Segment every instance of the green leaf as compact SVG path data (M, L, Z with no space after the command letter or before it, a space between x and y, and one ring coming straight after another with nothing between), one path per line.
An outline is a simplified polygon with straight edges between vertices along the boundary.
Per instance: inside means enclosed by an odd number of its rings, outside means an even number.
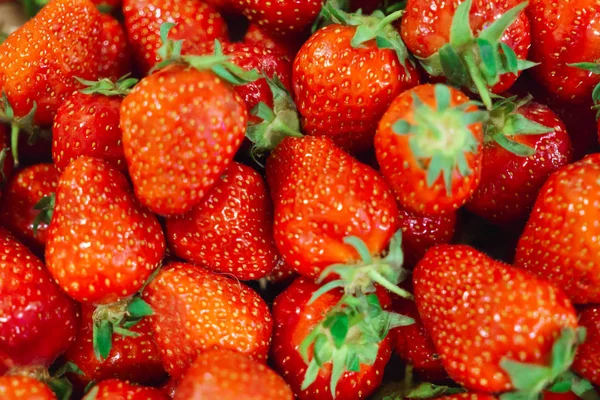
M52 373L52 376L56 378L60 378L67 374L68 373L75 373L75 374L83 376L84 374L82 370L74 363L69 361L61 365L57 370Z
M514 135L539 135L549 133L554 131L554 127L548 127L534 121L530 120L523 115L518 113L513 113L510 118L511 129Z
M557 382L549 388L547 390L554 393L566 393L570 391L572 386L572 382L568 381L561 381Z
M501 368L510 376L512 384L518 391L531 392L537 393L536 389L541 389L545 386L543 384L547 382L552 372L550 368L533 364L528 364L514 361L507 359L503 359L500 364Z
M595 74L600 74L600 64L593 62L582 62L578 63L573 63L567 64L568 66L584 70L591 72Z
M524 10L527 6L528 2L526 1L514 7L509 10L496 20L479 34L479 38L486 40L491 43L499 43L504 33L509 26L517 19L520 12Z
M342 349L335 350L333 354L332 365L332 370L331 374L330 387L331 393L334 399L336 396L336 390L339 380L344 373L346 364L346 360L348 356L348 352L347 348L340 348Z
M333 348L328 338L325 334L319 334L316 338L314 342L313 352L313 356L319 366L323 366L327 362L331 361L333 352Z
M516 54L512 48L501 41L500 46L502 50L501 57L503 61L503 72L511 72L517 74L519 70L519 60Z
M450 44L445 45L439 50L440 62L443 74L449 81L460 86L464 86L468 84L468 72L459 55Z
M276 116L272 109L266 104L264 102L260 102L251 110L251 114L260 118L264 120L264 121L271 122L275 120Z
M309 305L313 303L320 297L324 294L332 290L340 287L344 287L344 283L346 283L342 280L336 280L329 282L321 287L316 291L313 293L308 303ZM319 279L320 282L322 277L323 279L327 277L322 275Z
M126 337L139 337L140 333L129 330L122 327L117 326L113 326L113 333L116 334Z
M316 379L318 375L320 368L315 359L313 359L308 366L307 370L306 370L304 379L301 386L301 390L305 390L313 384Z
M473 39L473 33L470 26L470 21L469 17L472 4L472 0L465 0L456 8L451 27L450 34L450 41L451 45L457 48L467 44Z
M340 314L335 320L330 329L334 344L338 350L344 345L349 329L349 323L348 316L344 314Z
M128 305L127 310L130 316L134 318L141 317L150 316L154 314L152 309L149 304L139 297L134 297Z
M498 79L498 71L496 63L496 50L493 45L489 42L483 39L477 39L476 42L478 46L479 52L479 56L481 60L480 69L486 81L493 81Z
M99 387L97 386L95 386L89 390L86 395L82 400L96 400L99 392Z
M93 328L93 346L96 357L99 361L106 359L109 355L112 347L112 343L113 325L108 321L99 321L98 323L94 323Z
M494 135L493 140L499 145L509 152L522 157L528 157L533 155L537 152L535 149L526 145L522 144L510 139L506 136L500 133L501 134Z
M373 264L373 259L371 253L366 244L361 238L354 236L348 236L343 239L343 242L348 245L351 245L357 252L361 258L364 263L369 264Z
M394 133L401 135L406 135L404 134L412 133L412 125L406 121L404 120L398 120L392 125L392 129Z
M429 399L452 394L462 393L466 391L465 389L445 386L436 385L431 383L421 383L415 388L409 391L406 397L410 399Z
M71 397L73 391L73 387L70 381L66 379L58 379L52 378L54 379L49 379L46 383L55 395L58 400L69 400Z
M450 89L446 85L438 84L434 86L434 92L437 103L437 111L442 112L446 110L452 106L450 101L451 95Z

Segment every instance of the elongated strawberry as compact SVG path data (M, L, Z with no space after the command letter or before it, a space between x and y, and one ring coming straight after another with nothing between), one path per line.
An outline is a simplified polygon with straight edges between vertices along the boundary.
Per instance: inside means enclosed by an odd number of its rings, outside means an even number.
M320 29L301 48L294 62L293 80L295 99L302 118L304 131L310 135L329 136L341 147L355 152L371 147L378 122L393 99L402 92L418 84L419 80L416 69L408 59L406 48L392 23L402 12L384 18L382 13L366 17L344 13L329 4L325 7L337 23Z
M272 320L267 305L253 290L229 278L214 273L203 268L181 263L171 263L162 269L154 280L149 284L144 293L144 298L155 312L151 318L155 339L163 360L163 365L172 377L178 379L194 360L200 352L214 348L224 348L246 354L259 361L265 361L270 343ZM232 317L236 323L231 323Z
M114 379L108 379L100 382L89 390L89 391L83 400L169 400L169 397L158 389L134 385L125 381Z
M494 260L468 246L462 245L444 245L431 248L415 269L413 276L415 299L423 324L431 336L445 368L451 378L470 390L492 393L516 390L511 396L535 396L545 387L552 384L571 364L575 355L576 345L582 341L581 332L576 332L577 320L573 307L564 293L547 282L539 280L521 270Z
M43 383L30 377L20 376L0 376L0 395L3 400L56 400L57 398L50 388Z
M118 20L107 14L102 14L102 20L103 26L101 38L102 44L100 58L100 76L114 80L132 72L132 61L126 34L124 28ZM105 1L103 0L95 0L98 1Z
M598 235L600 229L595 222L597 220L600 188L598 177L600 170L600 154L594 154L578 162L564 167L552 174L541 189L528 222L518 244L515 260L515 265L538 275L544 279L548 279L564 290L573 302L579 304L600 302L600 276L598 272L600 267Z
M382 174L394 190L401 206L411 212L427 215L437 215L452 212L465 204L475 191L480 180L481 171L483 136L481 121L488 115L480 110L460 91L441 84L433 85L428 84L419 86L398 96L390 106L381 120L375 139L375 150Z
M595 385L600 385L600 307L592 305L585 307L579 316L579 324L586 329L586 340L579 348L572 369Z
M206 200L182 216L172 217L167 220L167 237L175 255L190 262L203 266L216 272L229 273L239 279L248 280L260 279L272 271L278 260L278 256L272 234L272 207L264 180L259 174L250 168L234 162L207 195Z

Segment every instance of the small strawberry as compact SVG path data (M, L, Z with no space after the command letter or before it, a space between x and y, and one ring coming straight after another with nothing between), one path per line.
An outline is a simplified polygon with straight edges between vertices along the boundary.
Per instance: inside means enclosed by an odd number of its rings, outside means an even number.
M120 127L120 110L123 99L129 92L131 87L137 83L137 79L124 77L116 82L105 79L96 82L82 81L88 88L72 94L61 106L58 110L54 121L52 150L54 162L58 170L62 172L75 159L81 156L87 156L102 159L124 172L128 171L122 144L122 133Z
M284 40L278 37L269 34L259 25L251 22L244 37L243 41L246 45L253 46L261 46L286 57L291 60L294 60L295 56L301 45L301 43L290 43L290 40Z
M411 212L426 215L437 215L453 212L465 204L475 191L480 180L482 157L483 134L481 121L488 117L486 113L478 110L476 105L458 90L441 84L433 85L428 84L419 86L403 93L394 100L379 123L379 127L375 139L375 150L382 174L393 188L401 206Z
M134 385L128 382L115 379L108 379L100 382L89 390L89 391L83 400L169 400L169 397L158 389Z
M371 148L378 122L394 98L404 91L418 84L419 78L416 69L408 59L407 51L392 21L401 15L401 11L385 18L381 12L368 17L344 13L328 3L325 10L333 15L337 23L318 30L303 46L298 53L294 62L293 81L296 102L303 121L303 128L308 135L330 136L342 148L355 152Z
M600 307L594 305L585 307L579 316L579 325L586 328L586 340L579 348L572 366L573 371L585 378L595 385L600 385Z
M274 243L272 229L272 207L265 182L261 176L249 167L234 162L207 195L203 202L184 215L168 218L166 226L168 240L175 254L182 259L205 267L216 272L227 273L243 280L255 280L263 277L272 271L278 260L277 250Z
M177 24L170 34L170 38L176 40L185 39L183 47L184 53L188 46L192 48L205 42L210 42L216 39L227 39L227 26L225 21L215 9L202 1L194 0L123 0L123 11L128 38L139 69L145 74L161 60L157 52L162 45L160 32L161 26L166 22Z
M127 37L124 28L118 20L107 14L102 14L102 20L103 26L101 38L102 43L100 59L100 76L115 80L131 72L131 59Z
M600 154L593 154L576 163L565 166L552 174L541 189L530 217L517 247L515 265L549 280L565 291L574 303L580 304L600 302L600 242L596 239L600 233L600 228L596 222L598 213L600 186Z
M246 354L259 361L265 362L271 338L272 320L267 306L257 293L240 283L224 276L216 274L203 268L181 263L171 263L162 269L144 291L144 298L155 312L151 318L155 340L161 353L164 367L174 379L178 379L195 359L200 352L214 348L224 348Z
M577 320L575 312L567 297L548 282L539 280L521 270L494 260L468 246L462 245L442 245L430 249L414 270L413 278L415 299L423 324L431 336L445 369L453 380L471 390L491 393L518 390L511 395L532 398L569 368L574 358L576 345L582 341L581 332L576 332Z
M56 395L52 392L50 388L43 383L30 377L22 376L0 376L0 397L4 400L57 400Z
M174 400L180 400L217 398L221 400L236 400L240 399L249 400L293 400L294 396L287 384L281 377L264 365L253 360L244 355L228 350L209 350L201 354L191 365L186 372L176 390Z

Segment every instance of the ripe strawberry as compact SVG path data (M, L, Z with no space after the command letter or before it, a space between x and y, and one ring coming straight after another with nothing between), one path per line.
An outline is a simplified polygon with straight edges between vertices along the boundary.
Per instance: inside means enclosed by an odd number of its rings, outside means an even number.
M169 400L169 397L158 389L134 385L127 382L115 379L108 379L100 382L90 390L83 400Z
M0 227L0 310L0 374L23 367L48 367L61 354L66 351L75 338L77 330L77 312L74 303L59 290L41 261L4 229Z
M263 277L272 271L278 260L278 256L272 234L272 207L265 182L261 176L249 167L234 162L207 195L206 200L184 215L167 219L167 238L175 254L185 260L205 267L216 272L231 274L240 280L255 280Z
M496 104L492 114L491 123L486 126L483 153L482 178L477 190L467 206L470 211L485 218L492 223L507 227L519 225L525 222L533 206L539 191L550 174L561 167L571 162L572 158L571 142L564 125L557 115L547 107L537 103L528 102L529 98L515 103L513 98Z
M482 112L460 91L441 84L434 85L426 84L405 92L395 99L379 123L379 127L375 139L375 150L382 174L394 190L400 205L410 212L427 215L438 215L452 212L464 205L475 191L480 180L481 170L483 135L481 121L486 117L486 113Z
M394 98L402 92L418 84L419 80L417 71L408 59L407 53L399 34L390 22L378 14L368 17L346 14L331 7L331 12L337 13L343 16L341 24L333 24L319 30L305 43L298 53L294 62L293 81L296 102L303 121L304 131L310 135L329 136L340 146L353 152L371 148L378 121ZM376 43L386 42L391 44L381 48ZM366 37L360 33L370 30L371 34Z
M102 20L103 26L101 39L102 43L100 61L100 76L115 80L131 72L132 65L126 33L120 22L110 15L102 14ZM106 1L104 0L95 0L98 1Z
M292 391L281 377L267 367L241 354L228 350L209 350L201 354L189 367L176 390L174 400L200 399L217 397L222 400L236 400L242 398L246 400L294 400Z
M572 367L574 371L595 385L600 385L600 307L592 305L585 307L579 316L579 324L586 329L586 340L579 348Z
M39 221L40 210L35 207L41 199L54 193L59 179L60 174L52 164L38 164L33 166L24 168L16 173L7 184L0 206L0 220L4 226L10 230L18 239L36 252L42 254L47 240L47 231L49 219L43 218Z
M82 86L73 78L78 77L83 79L94 80L98 79L101 47L102 25L101 15L89 0L53 0L35 17L9 36L0 46L0 86L6 95L16 117L24 117L33 110L35 115L35 123L42 126L50 125L58 108L70 93Z
M164 22L171 22L177 24L170 34L171 39L183 39L183 49L192 48L197 45L217 39L227 39L227 25L219 13L212 7L202 1L194 0L123 0L123 10L127 35L138 67L144 75L161 60L157 53L161 45L160 29Z
M301 43L290 42L290 40L284 40L276 36L268 34L259 24L251 23L248 28L243 40L244 43L249 46L261 46L286 57L290 60L294 60L295 56L301 45Z
M218 275L203 268L181 263L171 263L162 269L156 277L147 287L144 293L144 298L156 313L151 318L155 340L160 351L165 369L175 379L179 378L200 352L214 348L223 348L237 351L246 354L259 361L265 361L270 342L272 322L268 307L254 291L238 282L224 276Z
M453 380L471 390L491 393L518 389L521 393L533 396L556 379L561 373L569 368L575 353L575 346L582 338L575 331L577 320L574 309L565 295L546 281L541 281L518 269L494 260L468 246L462 245L442 245L430 249L414 270L413 278L415 299L423 324L431 336L445 369Z
M137 79L129 78L124 78L114 83L107 79L94 82L85 81L87 88L72 94L58 110L54 121L52 150L54 162L58 170L62 172L75 159L81 156L95 157L103 160L124 172L128 171L122 144L122 133L120 127L120 110L123 98L129 93L129 88L137 83Z
M43 383L30 377L22 376L0 376L0 397L4 400L56 400L57 398L50 388Z
M598 177L600 173L600 154L593 154L576 163L564 167L551 175L540 191L532 213L518 244L515 261L515 265L530 271L562 288L574 303L580 304L600 302L600 258L600 244L597 240L600 230L595 222L598 212L600 181Z
M411 52L418 57L426 71L434 77L445 76L450 83L478 92L487 107L491 109L491 98L489 91L496 93L504 92L513 85L522 70L536 65L526 60L531 42L529 19L523 10L528 3L517 0L462 0L456 1L434 0L408 0L402 22L402 38Z

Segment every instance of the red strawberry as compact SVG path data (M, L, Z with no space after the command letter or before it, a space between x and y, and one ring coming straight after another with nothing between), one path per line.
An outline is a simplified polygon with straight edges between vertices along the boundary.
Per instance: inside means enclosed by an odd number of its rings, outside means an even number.
M445 76L450 82L459 86L474 90L480 94L487 107L491 109L491 99L488 92L501 93L514 84L521 70L534 66L535 64L523 61L527 58L531 41L529 20L523 11L527 3L519 0L461 0L457 1L435 0L409 0L405 8L406 12L402 20L402 37L409 50L419 58L426 71L434 77Z
M83 400L169 400L169 397L158 389L134 385L127 382L115 379L111 379L100 382L90 390Z
M43 218L39 221L40 210L35 207L41 199L52 195L56 189L60 174L52 164L39 164L23 169L17 172L8 183L0 207L0 220L5 227L9 229L25 244L35 251L42 254L47 240L47 231L49 219Z
M164 22L169 22L177 24L170 34L171 39L184 39L183 49L191 48L202 43L227 38L227 25L221 16L214 8L199 0L123 0L123 10L126 30L138 67L142 73L146 73L161 60L157 53L161 45L160 29Z
M41 261L4 229L0 227L0 310L0 374L21 367L48 367L61 354L66 351L75 338L78 323L76 308L72 301L57 287Z
M600 306L588 306L580 313L579 320L579 324L586 329L586 340L579 348L572 369L580 375L595 385L600 385Z
M500 121L501 127L490 124L486 127L486 135L483 153L482 177L479 187L467 206L470 211L496 224L507 227L518 225L525 222L540 189L550 174L561 167L571 162L572 156L571 142L564 125L557 115L547 107L537 103L527 103L528 99L515 103L510 100L496 104L491 121Z
M481 171L483 135L481 121L486 117L485 113L478 111L476 106L460 91L441 84L433 85L426 84L405 92L395 99L379 123L379 127L375 139L375 150L382 174L393 188L400 204L410 212L428 215L438 215L452 212L464 205L474 192L479 184Z
M100 76L109 78L114 80L123 76L131 72L131 60L127 38L125 31L120 22L110 15L103 14L102 19L103 27L101 40L102 40L100 63ZM106 0L94 0L97 2Z
M74 78L78 77L83 79L96 80L99 76L102 28L101 15L89 0L53 0L35 17L9 36L0 46L0 85L13 109L15 117L24 117L35 108L35 122L40 125L50 125L57 110L68 95L81 86Z
M249 167L234 162L207 195L207 199L183 216L172 217L167 220L167 237L175 255L185 260L205 267L216 272L227 273L243 280L258 279L270 273L276 264L278 257L272 234L272 207L264 180L260 175Z
M0 376L0 397L4 400L56 400L57 398L50 388L43 383L30 377L22 376Z
M84 82L88 87L82 91L73 93L58 110L56 117L54 121L52 150L54 162L58 170L62 172L75 159L81 156L87 156L101 159L126 173L127 167L122 144L122 133L120 127L120 110L123 97L128 94L129 88L135 84L138 80L125 78L114 83L108 79L104 79L97 82Z
M238 351L260 361L264 361L269 347L272 327L272 322L268 307L254 291L238 282L226 277L192 265L180 263L172 263L162 269L153 281L149 284L144 293L144 298L156 313L151 317L155 339L161 354L165 368L173 378L178 379L201 351L216 348L223 348Z
M553 383L558 375L569 368L575 353L574 347L582 338L575 331L577 320L574 309L565 295L546 281L541 281L522 271L492 259L468 246L462 245L442 245L430 249L414 270L413 278L415 299L423 324L431 336L445 368L451 378L468 389L492 393L516 389L533 396L546 386ZM539 369L552 364L552 368ZM527 370L537 371L528 375Z
M287 57L291 60L293 60L299 49L301 44L290 43L290 40L284 40L278 37L269 34L259 25L251 22L244 37L244 44L251 46L261 46Z
M408 59L406 51L399 34L392 25L383 23L383 16L362 17L351 14L343 14L343 24L333 24L317 31L301 48L294 61L293 82L296 102L303 121L303 128L308 135L330 136L340 146L354 152L364 150L371 147L378 122L394 98L402 92L418 84L418 72ZM393 47L379 48L376 40L392 43ZM359 33L369 29L373 30L372 34L365 38ZM342 13L338 10L333 12Z
M600 234L600 228L597 223L600 201L600 181L598 177L600 173L600 154L593 154L576 163L564 167L551 175L542 188L518 245L515 261L515 265L526 269L552 282L564 290L573 302L579 304L600 302L600 244L597 239Z
M204 399L215 398L222 400L237 400L242 398L246 400L293 400L294 396L287 384L281 377L267 367L241 354L226 350L209 350L201 354L191 365L186 372L175 392L174 400Z

